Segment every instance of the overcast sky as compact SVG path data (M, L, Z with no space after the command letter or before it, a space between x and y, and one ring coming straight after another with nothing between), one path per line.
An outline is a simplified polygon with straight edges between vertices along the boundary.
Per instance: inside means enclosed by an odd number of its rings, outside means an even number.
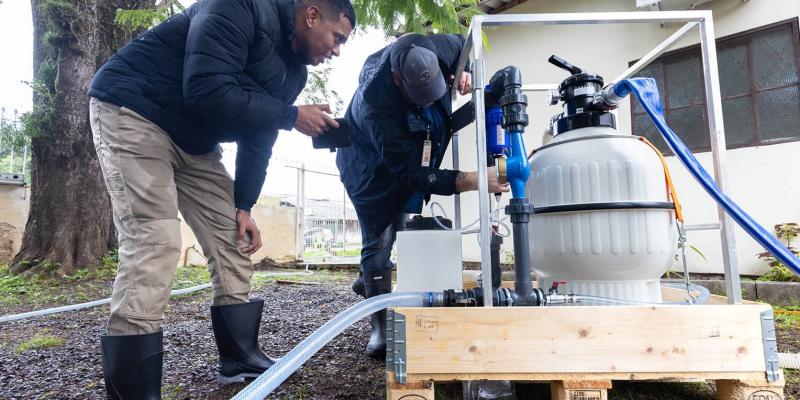
M31 89L23 82L32 80L32 26L29 0L0 0L0 50L2 54L0 65L0 107L6 107L8 116L14 109L24 112L31 109ZM333 153L312 148L310 139L298 132L282 132L274 148L274 152L263 193L277 193L294 194L296 190L296 171L285 167L286 164L295 165L306 162L307 168L336 172ZM380 31L365 31L356 35L342 47L341 56L332 61L333 70L329 82L330 86L340 94L346 105L357 87L357 78L363 63L369 55L386 45L388 41ZM342 200L343 190L336 177L307 175L306 195L311 198L330 198L334 200ZM225 150L223 161L232 174L234 169L235 145L229 144L224 146ZM185 5L192 1L183 1Z

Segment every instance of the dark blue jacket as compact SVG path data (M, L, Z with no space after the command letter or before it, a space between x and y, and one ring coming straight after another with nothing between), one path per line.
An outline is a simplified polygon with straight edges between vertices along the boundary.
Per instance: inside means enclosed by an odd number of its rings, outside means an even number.
M401 91L392 81L389 57L391 44L367 59L359 78L359 87L352 99L346 114L351 131L352 147L337 150L337 165L341 174L341 179L356 210L363 229L370 235L376 235L383 231L403 208L414 192L421 192L426 194L451 195L456 192L455 182L458 171L438 169L452 135L450 117L452 111L449 90L433 107L443 114L445 132L435 135L443 138L441 144L433 148L434 164L429 167L421 167L423 145L429 125L422 116L419 108L406 99ZM459 35L429 35L436 46L442 72L446 78L454 74L464 41Z
M279 129L291 129L297 112L291 106L305 85L308 71L300 56L292 51L291 44L294 34L294 16L292 0L201 0L187 9L139 36L110 58L94 77L89 95L104 101L134 110L166 131L177 145L189 154L204 154L212 152L222 142L236 142L238 146L236 161L235 206L248 211L257 200L264 182L268 163Z

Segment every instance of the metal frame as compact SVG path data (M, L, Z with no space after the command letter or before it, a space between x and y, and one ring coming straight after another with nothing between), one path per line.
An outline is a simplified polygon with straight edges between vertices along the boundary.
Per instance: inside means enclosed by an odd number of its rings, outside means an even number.
M711 11L687 11L635 12L567 13L490 15L474 17L458 63L456 82L459 79L469 58L472 63L473 85L473 103L476 109L476 131L480 228L478 240L481 248L481 269L483 282L491 282L490 240L491 228L489 218L490 207L486 166L487 150L485 127L484 87L487 80L484 69L483 27L489 26L609 24L614 23L685 23L682 27L615 79L612 84L630 77L668 50L695 27L699 27L702 53L708 121L711 142L715 181L723 191L727 187L726 150L713 21ZM719 222L728 304L741 304L741 289L732 219L718 206ZM460 196L455 196L455 226L460 228L461 214ZM457 170L459 163L457 136L453 137L453 165ZM523 87L528 91L546 90L552 88L552 84L534 84ZM490 285L483 285L483 295L485 299L493 298ZM491 307L493 302L484 302L486 307ZM453 91L453 102L456 97L456 87Z

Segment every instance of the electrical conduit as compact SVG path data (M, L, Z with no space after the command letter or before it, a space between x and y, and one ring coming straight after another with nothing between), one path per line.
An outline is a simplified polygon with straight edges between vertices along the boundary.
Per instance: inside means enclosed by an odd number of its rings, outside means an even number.
M631 93L636 96L647 113L653 121L672 150L695 178L720 206L754 239L763 246L781 262L792 270L795 274L800 275L800 260L795 256L772 235L724 193L720 189L712 178L677 135L668 127L664 119L663 110L655 80L651 78L635 78L624 80L613 86L613 94L621 99Z
M294 348L254 381L234 396L232 400L243 400L264 399L311 357L330 341L354 323L374 313L389 307L415 307L439 305L442 301L441 294L429 292L399 292L376 296L358 303L341 312L318 329Z

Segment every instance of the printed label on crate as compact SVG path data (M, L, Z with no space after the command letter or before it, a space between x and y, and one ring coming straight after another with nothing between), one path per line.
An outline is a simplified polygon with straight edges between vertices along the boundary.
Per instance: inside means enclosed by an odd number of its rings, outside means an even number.
M602 400L602 391L598 390L569 390L569 400Z
M438 317L422 316L416 316L416 322L415 326L417 331L428 332L438 332Z
M770 390L760 390L755 392L748 397L748 400L784 400L783 396L777 393Z

